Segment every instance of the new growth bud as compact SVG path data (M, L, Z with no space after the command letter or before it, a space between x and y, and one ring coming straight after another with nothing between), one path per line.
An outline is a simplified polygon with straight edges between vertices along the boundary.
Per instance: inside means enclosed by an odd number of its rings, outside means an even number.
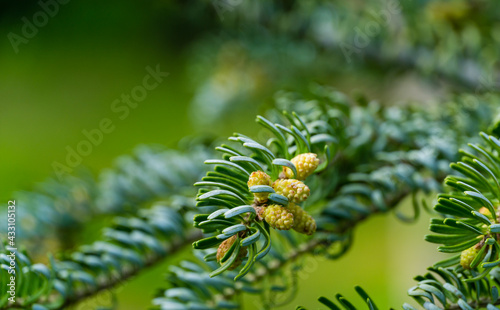
M460 263L461 266L465 269L471 269L470 265L476 256L479 250L475 248L477 247L475 246L472 247L461 252Z
M220 265L222 259L226 254L232 246L237 239L237 235L234 235L229 238L225 240L219 245L216 256L217 261ZM240 247L238 255L236 259L233 263L228 269L229 270L234 270L240 265L247 254L247 248L245 247Z

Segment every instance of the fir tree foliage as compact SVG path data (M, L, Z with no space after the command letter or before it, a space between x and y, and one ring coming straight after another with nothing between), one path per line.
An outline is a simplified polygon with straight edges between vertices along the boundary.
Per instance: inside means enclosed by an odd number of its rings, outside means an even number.
M184 245L192 242L197 261L186 261L170 267L167 279L171 286L152 299L152 306L163 309L232 309L240 307L238 296L244 292L262 295L262 307L269 308L286 302L276 296L299 287L293 275L301 265L301 257L312 254L334 259L343 255L352 245L354 227L372 215L392 211L403 221L415 221L425 204L419 202L419 193L444 192L443 179L451 192L439 195L434 211L439 217L431 221L429 241L441 244L439 250L455 255L429 268L430 273L415 278L419 283L407 293L426 309L440 306L467 308L496 303L498 254L497 233L498 180L500 143L495 136L476 132L491 125L489 118L499 99L489 96L487 103L470 107L460 97L434 111L415 106L404 107L386 106L361 98L355 101L332 89L316 86L308 99L284 91L276 95L276 108L255 120L263 126L265 141L259 141L243 134L235 134L211 152L197 142L190 142L187 150L197 150L190 156L143 147L138 154L151 154L138 161L136 155L120 160L116 168L106 171L99 178L108 181L112 190L102 194L96 185L90 203L101 206L105 194L109 206L136 206L117 216L96 241L65 254L52 256L48 265L32 262L27 252L18 253L17 266L20 277L16 304L10 304L6 298L1 299L3 308L30 307L34 309L60 309L105 289L112 288L152 265L173 254ZM275 181L298 184L309 189L306 199L291 203L296 195L284 195ZM325 306L352 309L352 304L338 294L333 301L326 298L319 299ZM413 214L409 216L396 209L398 202L409 195L413 196ZM2 255L2 285L8 282L8 251L4 249ZM299 211L316 224L316 231L306 230L307 225L298 226ZM357 286L357 291L369 309L376 309L376 302ZM198 195L182 181L197 180ZM251 175L256 172L262 184L249 186ZM284 215L293 215L294 223L272 219ZM297 168L306 161L314 163L308 171ZM51 215L66 211L54 207ZM149 191L129 191L138 186ZM461 161L456 155L460 146Z

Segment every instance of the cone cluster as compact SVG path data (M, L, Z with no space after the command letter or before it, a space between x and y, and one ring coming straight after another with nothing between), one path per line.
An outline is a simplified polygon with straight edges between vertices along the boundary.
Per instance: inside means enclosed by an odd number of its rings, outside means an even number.
M279 230L288 230L293 229L298 232L309 235L313 234L316 230L316 222L298 203L304 202L310 196L310 188L301 180L304 180L315 171L319 164L319 160L316 154L312 153L305 153L295 157L290 161L295 165L297 172L296 177L290 168L284 167L279 179L272 182L271 177L264 172L260 171L256 171L251 174L247 183L249 188L258 185L267 185L272 187L276 193L285 197L288 199L288 205L284 206L277 204L268 203L269 193L254 193L254 206L257 212L259 219L267 222L270 227Z

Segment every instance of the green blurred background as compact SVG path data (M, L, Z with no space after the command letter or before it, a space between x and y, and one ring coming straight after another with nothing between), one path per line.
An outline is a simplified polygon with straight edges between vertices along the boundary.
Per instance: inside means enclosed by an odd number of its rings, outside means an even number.
M272 94L281 89L304 91L314 82L329 85L354 96L361 94L392 104L415 100L431 102L446 96L453 89L447 82L423 76L418 72L354 58L354 63L347 64L340 51L326 52L307 39L289 40L285 33L266 28L267 24L245 24L245 19L237 20L237 10L226 12L222 20L211 2L175 1L87 1L73 0L60 6L57 13L25 44L19 44L17 54L9 39L9 33L21 34L25 16L29 19L41 9L37 1L0 1L0 175L1 201L14 197L16 191L31 190L40 182L53 174L53 162L64 163L68 146L74 148L84 137L82 131L97 128L102 118L110 118L116 127L83 161L81 166L90 169L94 174L111 165L117 156L129 153L138 144L158 143L174 148L180 139L189 135L226 136L234 131L255 134L254 115L272 104ZM338 260L312 262L312 271L303 273L297 295L290 304L279 309L288 309L299 304L315 310L317 296L341 292L356 299L352 286L360 284L379 300L380 308L397 307L407 300L405 292L412 284L411 277L422 272L439 257L434 246L422 241L429 221L423 217L416 225L404 225L391 216L378 216L361 225L357 231L354 249ZM170 264L190 256L189 248L181 254L151 269L114 290L120 309L147 309L155 288L165 284L163 275ZM122 121L111 109L112 102L142 83L147 66L157 67L170 74L158 87L148 93L146 98ZM110 305L114 298L110 292L105 292L81 303L75 309L84 309ZM91 242L107 219L94 223L82 237L82 243ZM259 309L251 296L245 296L245 309ZM357 9L363 6L356 2Z

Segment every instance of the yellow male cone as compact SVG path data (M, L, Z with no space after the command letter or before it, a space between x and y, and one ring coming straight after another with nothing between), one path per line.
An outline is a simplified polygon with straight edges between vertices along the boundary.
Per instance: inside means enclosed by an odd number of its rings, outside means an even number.
M294 224L294 217L292 213L284 207L279 205L270 205L264 210L263 217L265 220L272 228L280 230L287 230L291 229Z
M274 182L272 186L276 193L286 197L290 203L291 202L298 203L306 200L310 194L310 188L302 182L298 180L292 179L279 179Z
M315 232L317 227L314 218L310 215L298 205L294 204L295 203L290 203L287 209L293 214L294 218L294 222L293 229L298 232L304 234L311 235Z
M465 269L471 269L470 265L476 256L478 252L478 249L474 246L461 252L460 263L461 266Z
M266 185L271 186L271 177L265 173L261 171L254 171L250 176L248 181L247 184L249 188L253 186L260 185ZM254 193L254 199L257 203L261 204L266 202L268 199L269 193Z
M294 177L292 170L287 167L283 167L283 174L285 178L289 179L294 178L300 180L305 180L309 176L316 170L319 165L319 159L317 158L317 154L313 153L305 153L297 155L291 161L295 166L298 174Z

